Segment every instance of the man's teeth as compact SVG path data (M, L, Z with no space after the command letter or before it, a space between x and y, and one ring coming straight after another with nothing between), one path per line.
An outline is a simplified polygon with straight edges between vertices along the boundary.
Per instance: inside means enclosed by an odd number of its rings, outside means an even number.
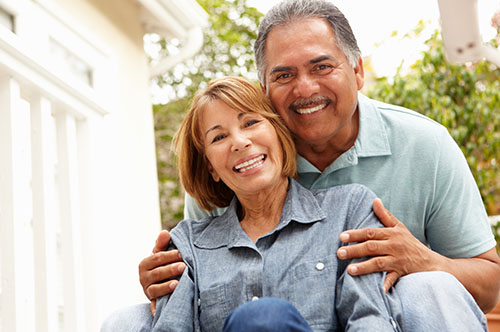
M326 104L322 104L311 108L297 108L297 113L302 114L310 114L319 110L320 110L326 106Z
M235 169L239 171L240 172L244 172L249 170L253 168L262 164L264 160L264 155L262 155L260 156L244 162L235 166Z

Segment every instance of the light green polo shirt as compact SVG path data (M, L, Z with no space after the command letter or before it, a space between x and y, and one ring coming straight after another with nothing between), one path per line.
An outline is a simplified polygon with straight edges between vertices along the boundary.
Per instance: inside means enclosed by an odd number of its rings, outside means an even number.
M418 113L404 108L375 101L359 93L358 102L360 121L359 134L353 147L340 156L322 172L302 157L298 156L299 182L307 188L318 189L344 184L357 183L363 184L373 190L392 214L405 224L414 236L438 253L454 258L478 256L496 245L479 191L463 154L444 126ZM200 209L192 197L186 196L184 213L186 218L200 219L210 213ZM224 209L216 209L211 213L219 215Z

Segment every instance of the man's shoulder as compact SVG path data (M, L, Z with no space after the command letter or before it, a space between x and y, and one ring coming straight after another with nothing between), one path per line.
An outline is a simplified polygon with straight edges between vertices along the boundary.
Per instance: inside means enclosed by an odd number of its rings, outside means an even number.
M381 120L390 140L398 142L425 144L426 142L434 145L438 143L445 137L451 137L445 127L436 121L422 114L410 109L398 105L390 104L363 96L360 99L360 104L362 108L362 112L372 113L371 116L376 116ZM362 114L361 117L366 116Z
M346 200L346 197L351 200L357 200L361 197L370 196L376 197L372 190L365 185L357 183L348 184L340 185L322 189L309 189L318 201L322 201L324 203L325 201Z

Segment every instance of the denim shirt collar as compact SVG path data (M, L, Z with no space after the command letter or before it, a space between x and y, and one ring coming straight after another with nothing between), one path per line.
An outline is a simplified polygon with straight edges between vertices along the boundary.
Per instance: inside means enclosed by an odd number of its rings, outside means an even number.
M194 245L199 248L212 249L219 248L225 246L230 248L234 247L249 246L254 247L254 243L250 239L241 227L236 213L238 201L236 197L234 197L227 210L222 216L214 218L210 223L195 240ZM289 179L290 184L279 224L276 227L270 234L278 231L284 228L293 221L305 224L323 220L327 214L322 210L312 192L306 189L293 179Z

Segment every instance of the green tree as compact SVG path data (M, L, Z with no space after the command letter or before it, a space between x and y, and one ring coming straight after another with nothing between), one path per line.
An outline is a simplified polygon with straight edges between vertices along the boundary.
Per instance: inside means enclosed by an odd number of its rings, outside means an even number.
M159 185L163 227L169 229L175 225L183 216L183 191L179 184L174 156L171 150L172 139L188 107L194 92L205 85L208 80L227 75L233 75L244 76L250 79L257 79L253 53L253 42L256 38L257 27L262 15L257 9L247 6L246 0L198 0L198 3L208 12L210 25L204 32L204 45L197 55L176 67L158 79L158 85L169 87L172 101L164 105L155 105L154 110L157 152L157 158ZM158 43L161 47L161 55L166 56L180 46L178 40L168 41L162 39Z
M376 79L367 94L374 98L413 109L426 115L447 127L450 133L465 154L470 168L476 180L487 210L490 215L500 214L500 84L500 70L492 64L485 61L463 65L457 65L447 62L439 32L435 31L425 43L427 50L422 54L422 58L412 65L408 71L403 74L400 69L392 80L385 77ZM494 39L489 43L494 47L498 47L498 39Z

